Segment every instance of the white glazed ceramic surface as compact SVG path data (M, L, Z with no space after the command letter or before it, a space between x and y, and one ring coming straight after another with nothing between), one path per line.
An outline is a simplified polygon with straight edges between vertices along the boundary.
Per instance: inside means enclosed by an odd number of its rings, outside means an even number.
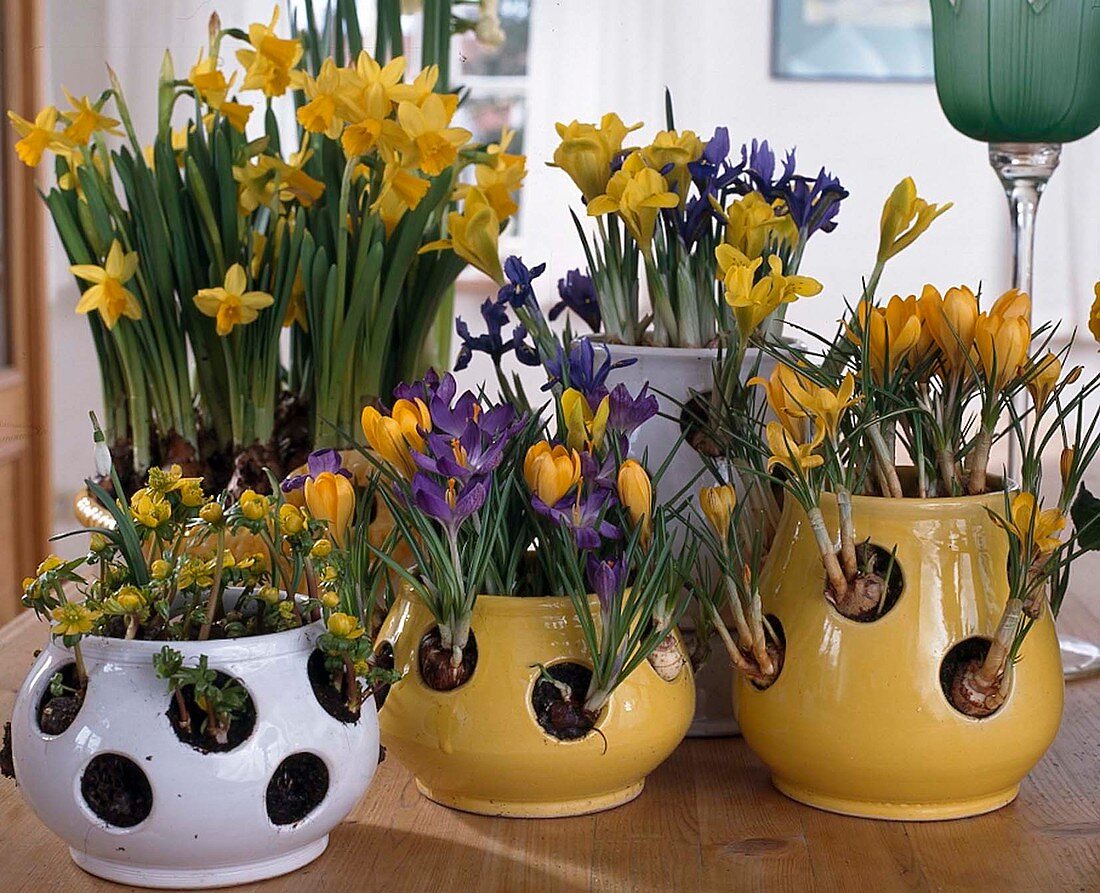
M630 454L640 459L648 452L648 467L655 471L675 449L676 453L659 483L659 496L669 497L679 492L694 479L693 494L715 482L692 447L685 443L676 444L682 433L678 422L682 406L693 393L708 393L712 388L716 350L609 345L614 361L635 357L636 363L613 371L609 377L609 387L623 381L634 395L646 381L659 400L660 414L643 425L631 438ZM712 642L711 660L696 673L696 715L687 737L718 737L739 734L739 728L733 714L729 696L733 683L733 670L718 639ZM766 355L760 359L759 374L766 377L774 365L774 359ZM755 349L746 359L746 366L751 367L756 361ZM689 617L680 625L685 632L693 627Z
M312 691L306 664L324 627L319 622L298 630L234 640L171 643L191 666L205 653L211 667L238 679L249 692L257 713L252 735L230 752L204 754L178 739L165 712L170 704L165 681L155 675L151 658L165 643L90 637L82 643L89 676L87 695L73 724L56 738L40 732L36 709L53 673L72 662L72 652L52 642L42 652L19 691L13 714L12 733L16 774L22 794L39 818L68 844L73 860L87 871L118 882L157 887L203 887L242 883L282 874L306 864L324 851L330 830L350 812L370 784L379 757L379 734L374 699L368 699L356 724L344 724L323 710ZM152 790L152 810L145 820L130 828L111 827L93 813L81 795L81 776L91 759L106 752L127 755L146 774ZM330 776L328 790L320 805L295 825L277 826L267 817L266 790L272 775L285 757L306 751L322 759Z

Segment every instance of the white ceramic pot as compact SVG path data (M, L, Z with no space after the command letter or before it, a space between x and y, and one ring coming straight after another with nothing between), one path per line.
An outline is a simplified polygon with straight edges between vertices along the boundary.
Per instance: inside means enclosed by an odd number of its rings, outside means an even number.
M717 351L713 349L668 348L611 344L609 348L615 361L636 357L637 363L613 371L609 378L609 387L623 381L635 395L646 381L659 400L660 414L647 422L631 437L630 454L640 459L648 450L648 467L658 469L672 452L676 453L660 481L660 493L670 496L681 491L693 481L693 494L715 482L696 452L686 441L677 443L682 434L679 420L683 406L694 393L705 394L712 389ZM718 737L739 734L729 695L733 682L733 671L719 640L715 636L709 661L696 674L696 713L687 737ZM759 375L768 376L775 362L768 354L759 358ZM680 624L687 638L694 634L692 619L686 616ZM745 368L755 368L757 352L754 348L745 359Z
M307 662L324 627L319 622L297 630L233 640L170 643L191 666L205 653L210 667L237 679L246 689L255 707L255 723L248 737L231 751L204 753L179 739L167 715L170 699L165 681L155 675L151 658L165 643L89 636L81 642L89 677L86 696L72 724L55 737L41 732L37 709L53 675L74 660L71 651L52 641L40 655L20 689L13 712L12 737L17 782L25 799L41 820L68 844L73 860L86 871L119 883L153 887L193 888L246 883L283 874L308 863L325 851L330 830L350 812L370 784L379 758L379 730L373 698L368 698L356 723L344 723L320 706L307 674ZM150 804L146 817L127 828L100 818L83 789L88 778L100 778L105 759L117 766L123 757L128 789L138 789ZM276 773L286 783L289 766L311 776L314 796L296 804L300 819L277 825L269 813L269 784ZM290 771L296 785L303 777Z

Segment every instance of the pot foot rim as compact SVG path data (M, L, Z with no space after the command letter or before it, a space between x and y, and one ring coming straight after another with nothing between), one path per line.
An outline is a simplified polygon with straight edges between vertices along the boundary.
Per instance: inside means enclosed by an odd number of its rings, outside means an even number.
M773 776L771 782L777 790L789 798L803 804L829 812L860 818L894 821L936 821L958 819L976 816L994 811L1012 802L1019 793L1019 784L983 796L963 799L912 803L850 799L826 794Z
M697 718L693 720L687 732L685 737L695 739L737 737L741 735L741 731L736 719L731 718Z
M618 790L572 799L533 801L505 800L478 797L432 789L417 779L415 784L422 795L441 806L479 815L514 818L560 818L586 815L611 809L633 801L641 794L645 783L645 778Z
M76 865L90 874L114 882L141 887L171 889L201 889L250 883L283 875L302 867L319 857L326 849L330 838L328 834L298 848L278 855L237 864L207 868L160 868L97 857L70 847L70 855Z

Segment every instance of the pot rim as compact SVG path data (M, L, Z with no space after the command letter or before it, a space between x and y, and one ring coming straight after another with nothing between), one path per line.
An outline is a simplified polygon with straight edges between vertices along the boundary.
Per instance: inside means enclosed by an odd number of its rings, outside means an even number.
M718 352L717 348L694 348L668 347L644 345L632 345L608 342L592 342L602 344L610 349L612 353L632 353L642 356L670 359L674 358L697 359L714 359Z
M923 498L904 496L900 498L861 494L852 494L852 505L864 511L877 512L888 506L891 510L901 507L915 511L933 511L938 512L951 508L959 509L977 505L993 508L1003 508L1006 494L1011 495L1019 489L1013 482L1007 481L999 476L990 475L990 483L998 488L982 494ZM836 494L831 491L822 491L822 501L831 507L836 505ZM906 472L911 473L914 466L897 466L904 478Z
M478 593L474 605L474 612L496 616L524 616L552 612L572 611L574 607L571 597L546 595L532 596L523 596L503 594ZM420 601L420 597L410 584L402 580L400 588L402 594L407 598ZM588 593L589 608L594 611L599 611L599 598L593 593Z

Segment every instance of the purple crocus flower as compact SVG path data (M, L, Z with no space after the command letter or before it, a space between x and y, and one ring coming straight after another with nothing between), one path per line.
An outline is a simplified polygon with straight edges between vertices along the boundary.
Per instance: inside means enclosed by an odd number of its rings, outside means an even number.
M602 613L606 618L611 612L611 608L615 600L621 596L626 578L626 569L623 562L618 559L600 559L594 553L589 553L586 560L586 574L588 581L599 601Z
M591 452L585 450L580 453L581 477L594 490L600 490L617 491L617 477L618 469L615 452L609 451L601 464ZM624 439L620 446L619 453L626 453L628 446Z
M287 477L280 485L283 492L289 492L304 488L307 480L317 478L321 473L330 472L352 478L351 472L342 466L342 458L337 450L330 448L326 448L310 453L307 460L307 473Z
M425 453L414 453L414 460L421 469L464 482L474 478L485 478L500 464L507 444L525 422L525 418L516 420L513 408L507 405L501 405L470 419L459 437L436 434L427 435Z
M534 311L538 310L538 303L534 293L532 282L544 272L546 267L545 262L529 269L518 256L510 256L505 261L503 268L508 281L498 292L497 301L501 304L509 304L514 307L526 306Z
M480 311L486 325L486 333L475 336L471 335L468 325L459 317L456 321L456 331L462 342L454 367L455 371L461 371L469 365L474 352L483 352L491 358L495 366L499 366L505 354L514 349L519 360L530 365L538 365L537 352L533 364L527 361L531 359L524 349L535 350L524 343L528 332L522 325L515 327L510 338L506 340L501 333L510 320L505 305L488 298L481 306Z
M619 383L610 392L609 405L608 428L629 436L651 418L659 412L659 404L656 396L648 392L648 381L642 388L637 397L632 397L625 384Z
M546 361L545 367L550 379L543 391L560 382L563 387L574 388L584 394L594 411L602 398L608 394L606 380L611 370L625 367L637 362L637 358L629 358L612 362L610 352L606 345L601 345L604 352L603 362L597 367L594 347L588 338L581 338L573 342L567 359L560 345L556 359Z
M457 387L453 377L448 373L441 379L437 371L433 368L428 370L424 377L416 382L399 384L393 391L394 400L399 399L413 400L418 398L429 404L434 396L442 390L444 399L449 402L453 397Z
M572 533L579 550L594 550L600 547L602 539L617 539L620 534L619 529L604 518L604 510L613 497L612 490L598 488L584 495L579 489L575 496L565 496L553 506L548 506L537 496L532 496L532 506L536 511Z
M602 319L596 291L592 278L577 269L566 272L566 276L558 281L558 290L561 300L551 308L548 315L551 321L555 320L564 310L569 309L579 316L594 332L599 332L602 324Z
M463 522L480 509L486 500L489 482L485 481L471 481L459 489L459 482L454 478L449 478L446 484L442 484L424 472L419 472L412 477L411 488L414 502L417 508L441 523L453 537Z
M434 427L452 437L460 437L465 430L467 423L474 419L482 411L477 399L472 391L466 391L455 401L454 397L455 387L444 388L443 382L432 396L428 405ZM449 373L444 377L453 384L454 378Z

